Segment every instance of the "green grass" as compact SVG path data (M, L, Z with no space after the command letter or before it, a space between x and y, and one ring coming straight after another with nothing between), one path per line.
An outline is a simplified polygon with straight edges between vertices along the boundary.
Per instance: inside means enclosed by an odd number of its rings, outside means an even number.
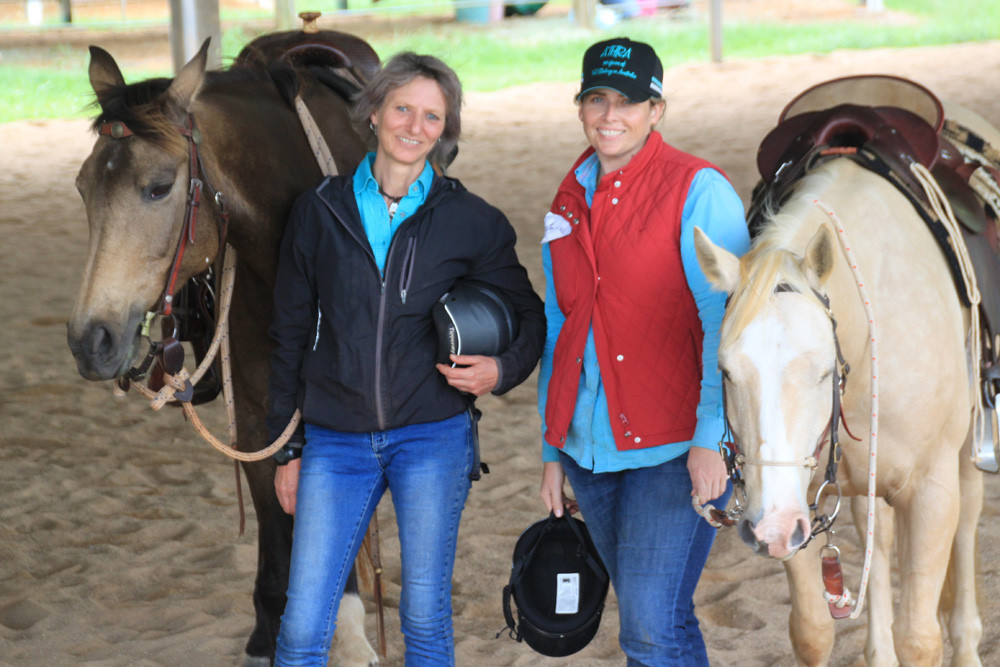
M592 31L571 27L564 15L509 19L493 26L449 22L441 15L427 19L351 21L352 29L367 37L383 58L404 49L437 54L457 70L467 90L493 90L516 84L538 81L575 81L582 52L590 43L604 37L623 34L653 44L667 67L708 58L709 44L705 3L696 3L693 10L671 18L663 15L620 23L605 31ZM977 0L885 0L893 20L863 18L819 24L773 23L724 17L724 58L737 59L804 53L824 53L839 49L922 46L1000 38L1000 3ZM87 56L84 50L56 49L46 67L19 61L17 53L3 53L0 70L0 122L22 119L84 116L90 99L86 73ZM223 57L233 57L254 34L251 30L238 27L227 30L223 39ZM383 18L395 6L394 18L416 6L416 0L382 0L377 7ZM168 73L127 70L127 81ZM336 1L308 3L312 7L333 13ZM371 7L367 0L350 0L349 7ZM428 4L444 14L450 16L450 9L441 3ZM225 16L226 21L252 17L253 11L240 16ZM557 6L567 7L570 0L555 0Z

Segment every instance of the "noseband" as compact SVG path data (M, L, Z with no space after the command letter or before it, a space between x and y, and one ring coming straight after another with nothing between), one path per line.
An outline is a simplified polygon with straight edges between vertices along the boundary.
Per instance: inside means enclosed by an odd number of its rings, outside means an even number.
M823 306L831 324L836 353L837 373L832 380L832 407L830 419L811 456L795 461L781 461L750 457L742 452L728 417L725 384L723 382L723 403L726 429L723 440L719 444L720 451L726 463L728 473L734 488L734 507L727 511L711 510L713 519L725 526L734 525L743 515L747 500L747 495L741 469L748 464L763 467L805 467L814 471L818 466L818 459L823 446L829 435L830 448L824 480L817 491L814 502L809 506L814 515L811 527L811 534L802 547L806 546L816 535L830 530L839 512L841 501L840 487L836 479L841 453L838 432L838 419L846 426L842 412L841 399L850 369L843 356L837 333L837 323L832 313L828 296L816 290L811 290ZM828 484L836 494L835 506L829 514L820 512L819 503ZM799 292L785 282L775 286L774 293Z

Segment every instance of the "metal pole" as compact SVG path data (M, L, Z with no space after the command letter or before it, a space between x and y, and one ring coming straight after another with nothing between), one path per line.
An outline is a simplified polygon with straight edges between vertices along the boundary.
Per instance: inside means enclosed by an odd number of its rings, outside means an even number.
M276 27L280 30L293 30L296 26L295 0L275 0L275 11Z
M187 61L195 55L205 39L211 37L212 41L209 50L207 68L217 68L221 63L220 53L221 33L218 6L218 0L170 0L171 19L170 36L172 58L175 72L180 70Z
M711 57L713 63L721 63L722 59L722 43L723 39L722 28L722 0L710 0L710 35Z
M596 8L597 0L572 0L573 21L576 26L591 29L596 28Z

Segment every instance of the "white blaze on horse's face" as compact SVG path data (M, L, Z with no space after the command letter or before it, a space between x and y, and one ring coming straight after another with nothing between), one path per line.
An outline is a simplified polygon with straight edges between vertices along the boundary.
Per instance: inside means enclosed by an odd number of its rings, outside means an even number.
M777 558L788 558L809 536L808 488L812 471L802 463L814 454L830 422L836 356L831 321L824 307L814 295L783 291L774 293L767 307L726 347L720 348L719 357L726 384L728 414L740 451L749 459L743 470L747 491L747 503L740 535L758 551Z

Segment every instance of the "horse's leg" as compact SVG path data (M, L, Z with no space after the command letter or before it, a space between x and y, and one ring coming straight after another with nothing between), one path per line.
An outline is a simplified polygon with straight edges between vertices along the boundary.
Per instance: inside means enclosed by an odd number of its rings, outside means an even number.
M977 526L983 502L984 486L983 475L975 466L968 454L971 446L968 441L959 454L961 507L958 526L952 550L946 587L942 597L942 606L948 620L948 629L953 651L951 664L955 666L982 666L977 650L983 630L977 602L976 578L977 562Z
M834 640L834 624L823 595L820 561L814 544L783 562L790 590L791 608L789 619L789 635L798 664L813 667L821 667L827 665L832 651Z
M867 589L867 609L868 633L865 651L867 667L894 667L899 664L896 658L892 634L893 606L891 580L891 559L894 531L894 512L884 501L880 497L876 501L875 531L870 574ZM851 500L852 517L864 546L867 534L867 497L857 496Z
M332 654L336 665L343 667L376 667L379 663L378 656L368 642L364 632L364 624L365 612L363 603L358 593L356 568L351 571L345 588L345 592L338 609L337 626Z
M899 551L901 590L899 610L893 629L896 653L902 665L941 665L943 653L941 626L937 616L938 607L960 511L958 462L954 450L942 444L942 455L927 462L927 470L922 479L914 479L907 489L909 496L892 500L897 516L897 544Z
M273 486L274 464L268 460L263 462L245 464L243 468L246 475L258 523L258 549L257 572L254 585L253 600L256 618L254 627L245 648L247 666L269 666L273 657L280 618L285 606L292 531L292 519L281 508L277 501Z

